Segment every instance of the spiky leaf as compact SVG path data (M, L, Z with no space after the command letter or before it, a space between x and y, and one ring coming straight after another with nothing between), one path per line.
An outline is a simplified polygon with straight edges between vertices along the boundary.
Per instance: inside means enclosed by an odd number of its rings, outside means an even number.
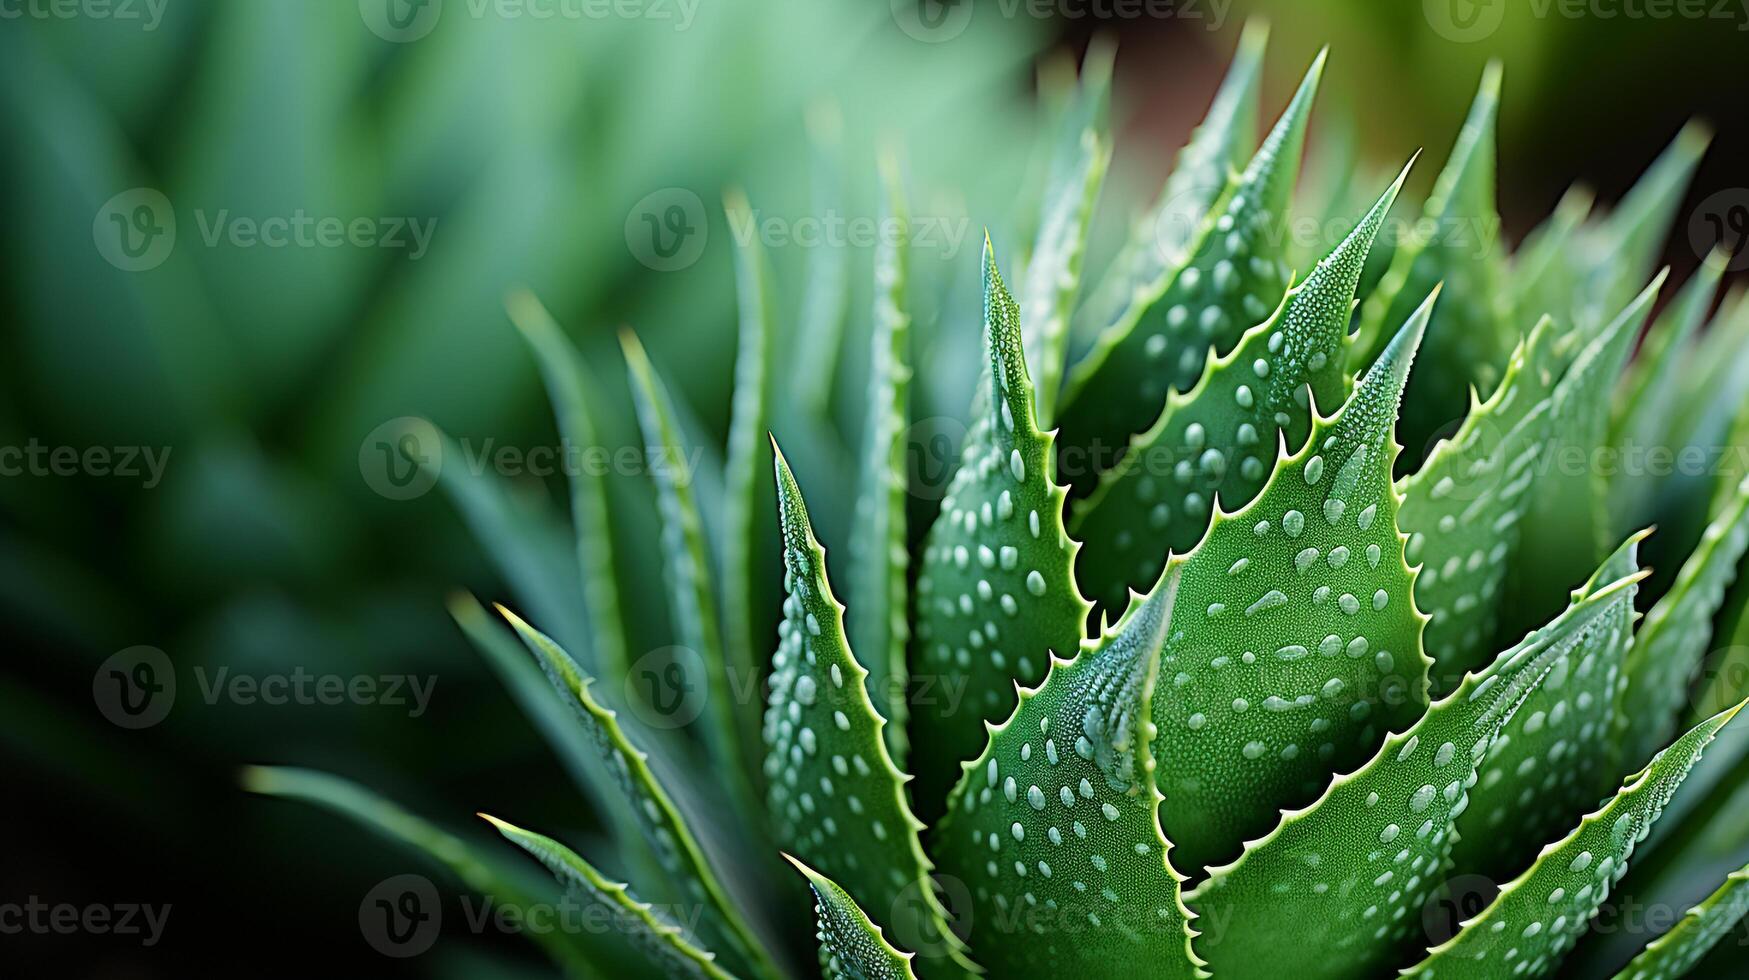
M1572 256L1595 203L1594 194L1587 189L1576 187L1569 189L1543 223L1529 233L1512 259L1509 285L1512 308L1521 322L1532 322L1544 316L1556 316L1562 323L1571 324L1578 302L1580 275Z
M842 608L830 589L823 549L814 537L800 489L781 453L776 453L776 471L787 597L770 679L770 692L764 727L769 806L781 845L831 875L897 931L901 941L929 960L969 966L936 898L918 833L924 826L913 814L905 797L906 776L895 767L881 734L886 722L875 709L865 687L867 674L846 644Z
M1308 119L1326 58L1320 53L1290 105L1242 175L1204 217L1183 262L1156 279L1115 324L1101 334L1093 350L1072 370L1064 399L1063 436L1067 444L1091 451L1094 468L1103 468L1128 441L1158 415L1169 391L1189 389L1203 368L1208 350L1225 354L1248 328L1266 319L1288 285L1290 273L1284 260L1285 235L1280 234L1299 166Z
M918 759L919 800L940 801L957 775L957 763L976 754L983 740L982 722L1000 720L1013 709L1015 683L1033 687L1042 680L1051 654L1075 650L1085 633L1089 605L1079 592L1071 571L1078 548L1062 527L1065 489L1055 484L1055 437L1038 429L1033 412L1033 388L1023 354L1018 310L1002 281L987 239L984 258L986 368L982 378L978 413L940 512L926 539L918 582L917 616L922 683L912 697L918 720L918 739L933 746L928 759Z
M822 970L827 980L917 980L910 964L915 954L899 951L886 941L882 928L873 923L847 892L830 879L789 855L784 855L807 879L815 898L815 912Z
M1672 142L1646 170L1613 211L1587 231L1574 255L1582 275L1578 321L1600 322L1609 312L1628 302L1638 284L1651 276L1665 245L1692 178L1712 138L1707 125L1691 121L1677 135Z
M1749 909L1749 866L1730 873L1722 885L1703 901L1687 911L1680 922L1650 944L1616 976L1616 980L1671 980L1685 975L1725 936L1733 931Z
M503 836L532 855L551 871L559 882L614 914L615 927L658 968L671 977L729 979L733 976L715 964L715 955L701 948L677 926L663 919L651 905L638 900L628 892L626 885L613 882L568 847L548 837L522 829L492 816L480 814Z
M1543 976L1552 970L1586 928L1590 918L1625 873L1636 845L1643 840L1715 733L1741 709L1740 705L1713 717L1685 734L1627 782L1602 808L1584 818L1568 836L1544 849L1532 867L1503 887L1498 897L1449 941L1429 951L1428 957L1403 975L1426 979L1497 978L1503 970L1515 976Z
M1298 448L1308 433L1312 411L1306 392L1321 406L1339 405L1347 394L1347 337L1355 293L1368 250L1407 174L1407 168L1350 235L1295 287L1269 320L1251 329L1229 355L1212 357L1197 386L1187 393L1171 392L1161 417L1145 432L1133 438L1123 460L1102 475L1093 494L1072 508L1071 532L1089 548L1080 568L1080 583L1088 595L1107 609L1119 609L1128 589L1142 587L1157 578L1169 552L1187 551L1204 534L1216 497L1232 509L1248 504L1263 487L1279 440Z
M1468 804L1468 792L1491 742L1553 667L1584 648L1585 641L1610 610L1627 602L1618 583L1574 604L1556 620L1501 655L1486 669L1470 676L1404 733L1389 736L1367 764L1334 780L1318 800L1301 811L1284 814L1274 832L1250 845L1234 864L1213 870L1211 878L1189 896L1200 917L1224 924L1197 943L1219 977L1272 977L1280 968L1275 952L1282 937L1281 922L1293 921L1297 971L1318 978L1377 975L1400 960L1409 937L1421 928L1419 910L1439 888L1456 821Z
M975 898L970 943L982 962L1000 976L1048 975L1072 980L1117 975L1195 977L1198 965L1189 949L1189 916L1180 899L1181 879L1169 861L1170 846L1160 832L1147 718L1177 588L1176 569L1144 600L1137 601L1113 630L1085 644L1074 661L1055 658L1041 687L1024 693L1012 716L991 730L986 751L966 767L939 833L944 867L962 880Z

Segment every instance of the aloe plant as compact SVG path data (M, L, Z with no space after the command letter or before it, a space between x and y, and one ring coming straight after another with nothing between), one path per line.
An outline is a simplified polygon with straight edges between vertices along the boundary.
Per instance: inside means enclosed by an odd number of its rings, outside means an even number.
M983 353L956 476L920 527L905 461L918 361L914 257L898 235L879 249L858 494L814 497L812 509L853 508L849 590L839 592L803 491L823 457L792 467L779 445L820 423L773 406L822 405L818 378L785 378L770 366L784 340L762 255L742 250L740 344L725 479L705 489L656 473L673 629L702 659L699 709L665 727L628 680L601 495L584 475L572 486L590 647L569 652L511 611L503 615L553 683L553 699L530 707L604 812L611 839L567 843L490 816L490 826L627 925L618 934L569 936L552 955L561 967L704 977L798 976L797 943L809 923L826 977L1272 977L1288 958L1308 977L1545 976L1556 969L1632 866L1664 813L1694 811L1684 781L1749 693L1708 691L1709 714L1688 709L1713 622L1749 546L1749 482L1631 483L1592 466L1566 472L1558 451L1730 428L1729 413L1676 389L1672 366L1702 356L1714 377L1736 378L1748 356L1695 331L1720 277L1717 261L1699 274L1631 369L1629 352L1665 281L1648 266L1695 153L1686 136L1617 212L1595 218L1565 207L1516 258L1493 235L1493 123L1502 74L1492 67L1425 214L1490 232L1470 253L1435 235L1402 242L1376 289L1362 275L1408 170L1300 277L1282 227L1324 55L1243 171L1263 33L1255 28L1164 196L1189 199L1193 226L1160 254L1136 238L1082 301L1082 251L1106 159L1107 52L1095 50L1066 113L1017 303L989 237L981 255ZM1740 870L1626 966L1626 976L1673 976L1694 965L1749 907ZM590 427L574 355L530 296L513 301L569 433ZM252 788L322 801L456 862L463 845L379 816L342 783L255 769ZM1650 604L1641 518L1669 506L1710 516L1671 587ZM624 349L647 442L678 451L687 438L675 393L629 334ZM748 651L755 575L781 574L784 596L768 661ZM470 597L457 598L456 619L497 664L509 638ZM773 568L750 538L760 497L777 512ZM881 165L889 218L909 214L898 166ZM1428 436L1461 419L1429 452L1400 457L1400 427ZM771 428L770 484L751 470L757 428ZM1083 360L1068 362L1076 323L1099 333ZM1521 635L1511 621L1537 605L1552 610ZM1085 451L1114 438L1123 450L1105 461ZM674 900L700 913L684 922L661 913Z

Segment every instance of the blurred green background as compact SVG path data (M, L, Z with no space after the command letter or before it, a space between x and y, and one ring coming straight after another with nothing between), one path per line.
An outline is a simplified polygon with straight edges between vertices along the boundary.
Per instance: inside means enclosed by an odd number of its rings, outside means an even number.
M855 442L866 345L870 243L830 227L876 216L875 157L886 146L902 157L914 213L943 232L913 260L930 369L918 416L960 415L974 367L978 235L987 228L999 247L1031 239L1029 196L1041 178L1062 62L1098 35L1117 38L1117 154L1090 262L1114 249L1212 96L1244 18L1263 13L1275 23L1265 104L1277 106L1322 42L1334 49L1308 180L1334 183L1430 151L1411 186L1425 194L1490 56L1507 64L1501 124L1501 214L1516 240L1578 179L1615 198L1691 116L1711 120L1717 132L1666 254L1683 276L1718 239L1705 218L1749 201L1740 73L1749 53L1749 11L1727 18L1562 17L1555 6L1446 0L1198 0L1152 7L972 0L944 10L842 0L652 0L621 5L343 0L92 2L0 6L0 202L5 357L0 357L0 446L146 451L164 462L161 477L16 467L0 477L1 755L9 788L0 901L171 904L167 931L152 948L123 936L0 935L4 974L167 978L202 967L255 975L542 975L543 959L512 936L466 937L406 964L378 956L358 934L358 902L375 882L419 865L326 814L240 793L234 773L245 762L299 763L350 775L428 814L517 813L531 826L589 827L552 754L444 614L443 597L458 586L495 599L512 591L440 489L401 501L372 489L373 432L398 417L423 416L471 447L553 447L557 438L534 365L502 309L508 289L530 287L577 340L596 378L604 447L639 447L614 332L632 326L689 410L697 445L720 446L727 423L736 316L726 192L793 227L820 218L824 244L771 247L779 308L797 365L835 345L853 353L820 393L837 425L800 450L812 472L828 471ZM218 673L417 677L434 683L429 711L377 704L279 706L203 698L200 681ZM140 731L110 723L93 685L108 657L139 644L164 650L181 686L169 717ZM623 473L611 485L621 551L655 540L654 506L643 478ZM634 647L672 642L655 588L626 585ZM349 229L335 241L252 242L250 230L309 218ZM531 508L553 511L559 479L510 473ZM1356 134L1362 157L1317 156L1318 132ZM828 542L844 541L849 495L817 514ZM831 276L849 284L840 309L822 309Z

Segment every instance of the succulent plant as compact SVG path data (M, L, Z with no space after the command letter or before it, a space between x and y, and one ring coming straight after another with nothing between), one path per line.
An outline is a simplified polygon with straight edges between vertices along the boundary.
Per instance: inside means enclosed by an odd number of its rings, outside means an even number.
M1369 285L1366 270L1408 174L1321 205L1345 228L1301 276L1288 215L1324 55L1247 163L1264 35L1254 28L1170 183L1096 285L1081 289L1089 222L1111 150L1104 126L1110 52L1095 50L1064 112L1016 302L988 238L982 256L984 360L955 476L922 528L906 464L914 377L911 258L900 234L879 246L859 491L813 503L853 511L848 622L801 487L778 444L818 423L785 410L769 269L756 241L739 247L742 329L726 458L718 483L654 471L673 626L704 688L670 721L640 696L621 631L613 532L597 477L573 473L572 502L591 647L570 653L507 608L503 614L552 685L542 690L505 632L470 596L452 600L453 615L519 695L595 804L606 838L587 856L553 838L486 818L587 902L619 913L615 934L543 936L556 961L575 974L788 977L803 897L774 858L785 855L812 894L819 960L827 977L1271 976L1287 957L1308 977L1549 975L1582 939L1664 811L1686 808L1685 779L1723 780L1741 747L1701 758L1749 692L1693 688L1721 606L1749 543L1749 481L1645 481L1596 464L1595 450L1725 436L1742 401L1745 348L1697 336L1723 267L1715 257L1653 327L1644 354L1628 362L1665 280L1649 268L1705 141L1687 130L1617 210L1594 219L1565 207L1509 257L1494 212L1494 124L1502 72L1492 66L1422 216ZM475 889L529 895L515 867L339 780L298 770L254 769L252 788L326 803L437 855ZM1749 908L1744 868L1632 960L1623 976L1673 976L1692 966ZM578 357L531 296L510 307L541 362L563 430L587 442L590 411ZM647 442L680 452L685 414L634 337L624 347ZM1642 617L1648 517L1703 513L1672 583ZM761 498L774 498L784 597L769 664L757 637ZM464 501L484 527L509 526L489 487ZM908 220L897 166L884 166L889 221ZM1745 308L1729 305L1709 335L1740 336ZM1683 385L1685 363L1717 380L1709 391Z

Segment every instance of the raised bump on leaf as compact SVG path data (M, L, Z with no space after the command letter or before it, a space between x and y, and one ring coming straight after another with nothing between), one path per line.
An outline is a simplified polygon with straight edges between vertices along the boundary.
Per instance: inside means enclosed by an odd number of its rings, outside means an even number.
M1419 912L1424 902L1438 890L1456 820L1463 812L1480 763L1494 738L1555 665L1571 654L1608 611L1630 601L1619 582L1576 603L1553 622L1500 655L1487 669L1467 676L1454 692L1433 706L1406 732L1390 735L1370 760L1352 772L1336 778L1316 801L1301 810L1282 813L1278 827L1249 845L1237 862L1217 869L1188 898L1200 917L1226 924L1218 933L1211 929L1197 944L1218 977L1271 978L1280 968L1274 953L1284 921L1293 921L1297 971L1313 978L1371 976L1396 964L1413 946L1408 939L1422 928Z
M1194 977L1200 973L1188 943L1192 932L1180 895L1182 878L1171 866L1168 841L1160 834L1146 717L1176 592L1176 577L1169 572L1146 598L1138 597L1115 628L1084 644L1074 661L1055 657L1043 685L1023 692L1012 716L990 729L987 747L964 771L936 837L944 868L962 881L975 902L969 939L975 953L998 976L1047 975L1068 980L1113 976Z
M1621 775L1611 731L1613 707L1619 699L1625 677L1623 665L1634 642L1636 580L1622 589L1624 595L1588 634L1582 655L1569 657L1555 666L1502 730L1481 768L1467 808L1457 822L1458 840L1451 853L1456 872L1504 880L1526 865L1545 842L1573 824ZM1626 541L1572 597L1574 602L1639 572L1638 547L1650 531L1642 531Z
M781 845L834 877L893 928L901 941L927 959L974 970L946 921L929 876L932 866L917 837L924 826L913 814L904 794L907 778L893 763L881 734L886 722L873 706L865 686L867 675L845 640L843 608L830 589L823 549L812 532L801 490L773 440L786 594L778 647L773 657L765 729L769 809Z
M646 754L633 745L620 726L615 712L601 704L589 690L594 682L559 645L501 605L496 607L517 633L560 694L566 698L628 802L660 864L690 899L709 909L710 936L722 940L728 951L749 963L760 976L775 977L779 972L723 887L683 816L650 768Z
M626 885L613 882L569 848L551 838L522 829L483 812L481 816L507 839L540 861L563 884L578 891L614 913L615 927L657 967L670 977L705 978L712 980L732 980L732 975L715 964L714 954L702 949L676 925L661 918L651 905L638 900L628 892Z
M1397 449L1391 434L1399 395L1436 297L1430 296L1332 419L1319 419L1300 454L1282 459L1259 498L1235 514L1218 514L1202 542L1183 559L1178 599L1151 717L1158 728L1158 786L1165 797L1162 824L1188 870L1233 858L1243 841L1268 831L1277 809L1314 799L1334 772L1344 771L1370 756L1387 731L1407 728L1425 707L1426 662L1419 643L1425 617L1412 604L1412 572L1404 562L1389 471Z
M1169 178L1154 204L1133 226L1130 237L1075 318L1075 335L1093 337L1117 323L1131 304L1146 296L1150 286L1181 260L1203 220L1232 181L1238 159L1252 151L1255 138L1258 90L1269 31L1267 22L1254 18L1246 23L1228 71L1203 120L1179 154Z
M1167 273L1112 326L1102 333L1091 352L1071 371L1062 419L1065 443L1091 452L1095 464L1088 473L1071 474L1077 486L1088 480L1159 413L1169 391L1188 389L1196 380L1210 349L1225 354L1248 328L1265 320L1290 282L1284 258L1286 236L1280 234L1301 157L1307 122L1328 53L1320 52L1294 98L1241 177L1201 221L1196 242L1185 261Z
M785 858L805 877L815 898L815 913L822 971L827 980L917 980L911 965L915 954L898 950L888 943L880 926L872 922L850 894L830 879L786 853Z
M1741 703L1691 729L1621 787L1601 808L1585 817L1569 835L1544 849L1532 867L1503 887L1498 897L1449 941L1429 951L1427 958L1402 975L1432 980L1498 977L1503 969L1515 976L1541 976L1551 971L1586 928L1591 917L1626 871L1634 848L1644 838L1717 731L1742 708Z
M1347 339L1356 288L1372 243L1410 170L1407 166L1352 232L1320 262L1309 276L1291 290L1271 318L1248 331L1229 354L1211 357L1199 383L1188 393L1171 392L1160 418L1145 432L1134 437L1122 461L1102 475L1093 494L1072 506L1071 532L1090 549L1078 569L1082 590L1108 609L1120 608L1127 591L1157 579L1169 552L1182 553L1203 536L1217 495L1231 508L1248 504L1265 485L1279 433L1296 449L1305 440L1314 406L1307 401L1308 386L1316 405L1338 405L1346 396Z
M1729 874L1723 884L1700 903L1689 909L1675 926L1652 942L1615 976L1615 980L1674 980L1685 975L1749 913L1749 865Z
M1495 197L1495 130L1502 70L1497 60L1486 68L1477 95L1447 163L1427 201L1414 237L1398 247L1389 271L1362 309L1356 363L1366 365L1389 337L1389 329L1406 318L1431 287L1443 281L1449 290L1428 331L1426 362L1441 365L1441 370L1418 372L1406 391L1398 435L1416 461L1426 454L1432 435L1468 408L1472 385L1485 398L1498 384L1514 339L1507 330L1511 312L1504 308L1503 272Z
M1680 570L1675 583L1647 615L1626 662L1624 682L1615 711L1615 737L1621 766L1637 766L1676 732L1691 684L1710 645L1714 616L1724 601L1727 590L1736 577L1739 563L1749 545L1749 481L1740 482L1729 502L1704 532L1701 543Z
M913 705L917 721L916 740L930 742L933 751L916 760L919 806L926 813L934 812L957 776L957 763L978 753L983 741L982 722L998 720L1012 711L1015 684L1034 686L1042 680L1050 654L1076 650L1085 633L1090 604L1080 595L1072 571L1079 548L1062 527L1065 488L1055 485L1055 436L1038 430L1033 415L1033 390L1024 359L1017 306L1005 288L987 238L984 257L986 368L982 375L979 412L966 439L958 469L925 540L917 586L918 664Z

